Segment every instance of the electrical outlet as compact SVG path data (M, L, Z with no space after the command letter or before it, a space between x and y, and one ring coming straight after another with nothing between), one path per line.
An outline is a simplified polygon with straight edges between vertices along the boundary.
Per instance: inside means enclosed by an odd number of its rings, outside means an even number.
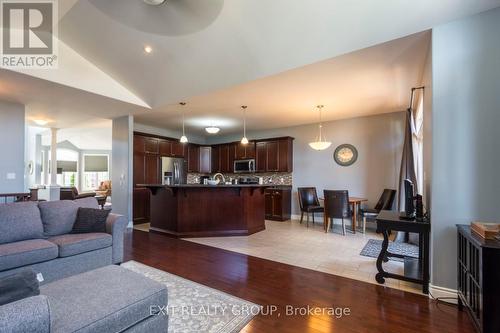
M7 173L6 178L9 180L15 180L16 178L16 173Z

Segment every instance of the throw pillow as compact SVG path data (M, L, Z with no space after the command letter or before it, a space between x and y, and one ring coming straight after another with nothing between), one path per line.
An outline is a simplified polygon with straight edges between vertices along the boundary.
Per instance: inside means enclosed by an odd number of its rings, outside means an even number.
M71 233L85 233L102 232L106 232L106 221L109 214L111 210L106 210L80 207L78 208L77 217L72 230Z
M36 277L36 273L31 269L26 269L19 272L0 278L0 306L6 304L20 300L28 297L35 296L40 294L39 287L39 283Z

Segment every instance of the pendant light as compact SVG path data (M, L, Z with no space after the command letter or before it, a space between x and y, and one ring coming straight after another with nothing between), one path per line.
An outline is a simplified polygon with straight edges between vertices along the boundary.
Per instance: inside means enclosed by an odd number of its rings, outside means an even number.
M241 106L241 107L243 110L243 125L244 129L243 138L241 140L241 144L245 145L249 143L249 142L246 136L246 112L247 106L243 105L245 106Z
M322 134L322 110L324 106L325 105L318 105L317 107L319 111L319 135L316 140L317 141L311 142L310 141L309 146L313 149L319 151L324 150L330 147L332 143L332 142L324 140L324 138Z
M182 143L187 143L188 141L188 139L185 134L185 113L183 109L182 118L182 135L179 141ZM186 104L185 102L181 102L180 105L184 107Z

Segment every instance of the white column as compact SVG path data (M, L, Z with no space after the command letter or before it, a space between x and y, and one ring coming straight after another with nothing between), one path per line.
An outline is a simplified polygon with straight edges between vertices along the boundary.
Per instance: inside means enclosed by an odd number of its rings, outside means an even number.
M43 185L48 185L49 183L49 158L48 149L44 148L43 153L43 161L42 159L43 167L43 182L42 180Z
M50 176L50 185L52 186L56 186L57 184L57 132L58 128L51 128L51 150L50 171L51 169Z
M51 149L50 158L50 185L46 185L45 189L39 189L38 194L39 199L50 201L55 201L60 199L60 187L57 183L57 128L51 128L51 144L50 151ZM44 169L46 170L45 175L48 173L48 169Z
M132 195L133 189L132 185L133 179L132 173L133 165L133 133L134 121L133 116L123 116L112 120L112 168L111 166L113 190L112 199L112 212L126 216L131 227L132 224Z

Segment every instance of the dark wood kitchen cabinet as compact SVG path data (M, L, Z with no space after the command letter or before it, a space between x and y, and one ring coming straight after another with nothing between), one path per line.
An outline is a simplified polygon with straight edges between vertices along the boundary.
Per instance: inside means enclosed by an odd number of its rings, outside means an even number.
M188 172L191 172L196 173L200 172L200 148L198 145L190 144L188 146Z
M293 138L289 137L284 138L280 138L269 140L258 141L256 144L256 172L293 172Z
M265 218L269 220L284 221L290 220L291 216L291 188L269 188L265 190Z
M159 140L155 138L145 137L144 140L144 152L147 153L158 154L159 152Z
M223 144L215 145L211 147L211 172L214 173L220 172L223 173L234 173L235 148L234 144L230 143L231 144Z
M181 158L185 156L185 144L179 142L179 141L160 139L159 142L159 152L160 156L165 157L181 157Z
M234 151L234 145L232 144L225 144L218 146L220 147L219 154L219 172L224 173L233 173L234 171L234 162L235 158Z
M145 188L135 188L133 191L133 223L136 224L146 223L149 222L150 216L150 190Z
M235 158L236 160L249 159L255 158L256 151L255 142L249 142L248 144L244 145L239 142L238 142L234 144Z
M144 156L145 166L144 170L145 170L144 178L146 184L156 184L160 183L160 159L158 155L154 154L146 153Z
M256 145L256 172L266 172L267 170L267 142L257 142Z
M133 218L134 224L145 223L149 221L150 214L149 210L150 190L143 188L139 188L136 184L157 184L161 182L160 167L161 169L161 157L184 157L184 145L175 139L154 136L149 134L135 132L133 140L133 198Z
M220 147L219 145L215 145L210 148L212 148L211 153L211 172L214 173L220 172Z
M266 144L267 153L266 160L266 172L277 172L279 169L279 142L277 141L268 141Z

